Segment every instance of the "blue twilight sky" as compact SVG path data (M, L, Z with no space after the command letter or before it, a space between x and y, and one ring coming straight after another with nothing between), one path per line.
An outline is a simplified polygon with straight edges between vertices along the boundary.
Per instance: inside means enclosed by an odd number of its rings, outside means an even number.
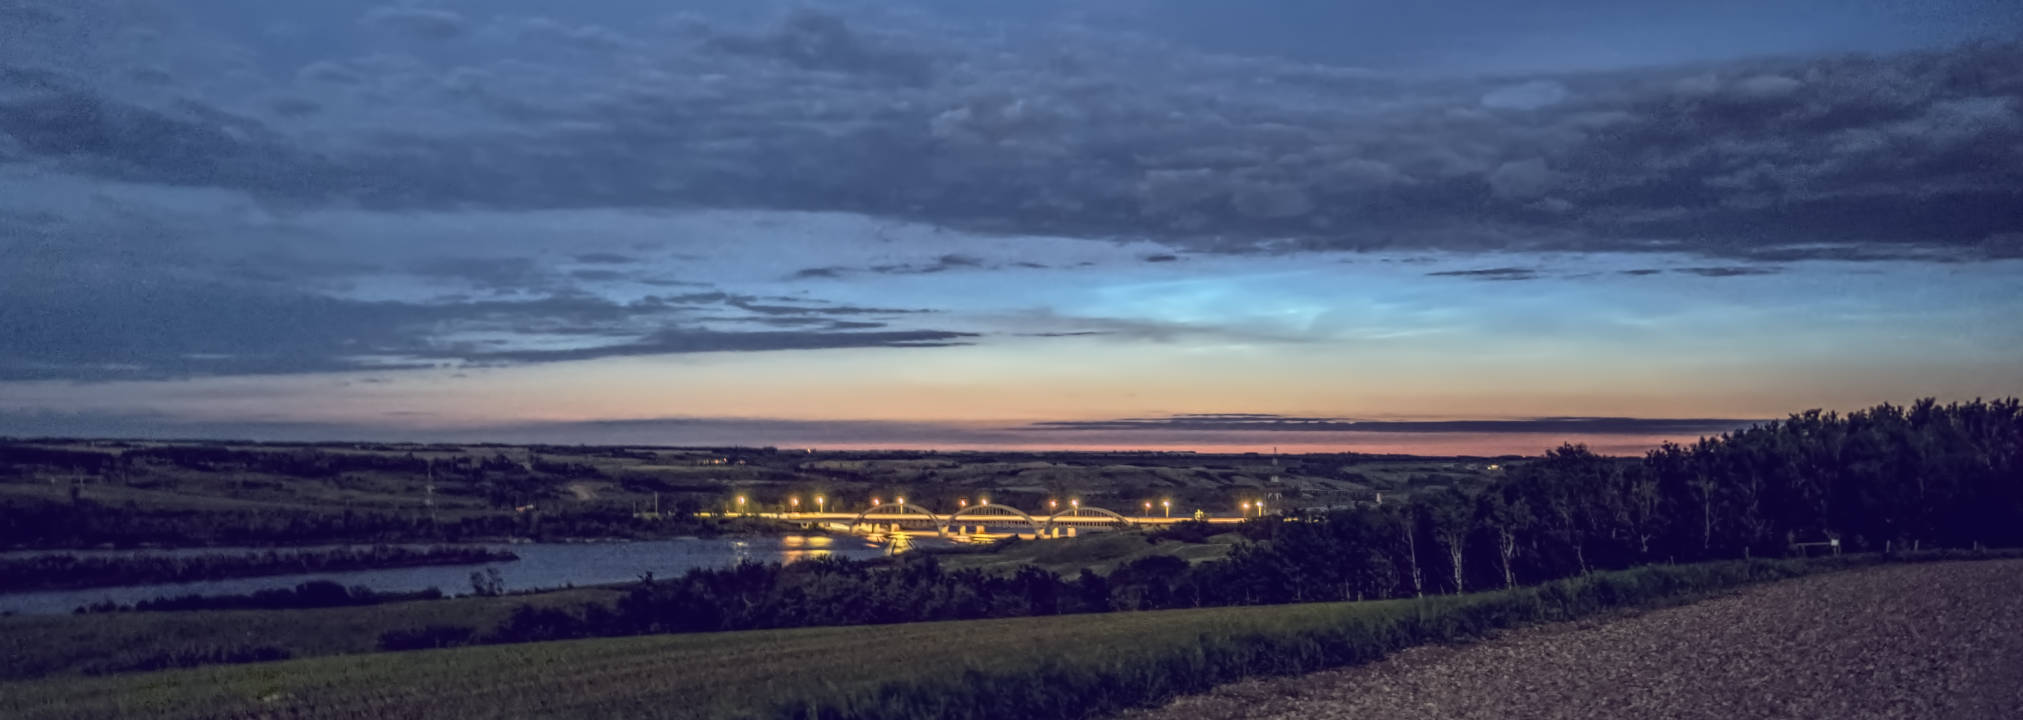
M858 447L1166 447L1528 452L1571 438L1622 452L1802 409L2023 393L2023 4L1991 0L1740 2L1233 2L1228 0L699 2L479 0L292 4L249 0L0 0L0 434L515 440Z

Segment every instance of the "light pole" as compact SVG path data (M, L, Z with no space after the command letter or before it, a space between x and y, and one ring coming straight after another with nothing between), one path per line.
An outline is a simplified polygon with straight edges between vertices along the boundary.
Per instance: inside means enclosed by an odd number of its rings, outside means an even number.
M744 514L746 509L747 499L745 496L741 495L736 498L737 510L740 515Z
M967 498L963 498L958 500L960 508L966 508L968 504Z
M1049 499L1047 503L1049 512L1050 515L1057 509L1058 501L1054 499Z
M1149 513L1152 506L1152 502L1148 501L1143 502L1144 517L1149 517Z
M825 513L825 497L818 495L815 499L818 509L818 513Z
M1164 518L1165 517L1170 519L1170 514L1171 502L1169 498L1161 501Z
M1261 500L1256 504L1256 508L1258 513L1258 517L1263 517L1265 513L1265 505Z
M881 504L881 499L874 497L870 499L872 507L879 507Z
M1248 500L1241 503L1242 513L1241 517L1248 517L1251 504Z
M902 496L896 498L896 503L902 505L906 504L906 499Z
M980 498L979 502L981 506L989 506L990 502L987 498Z
M798 514L799 502L800 502L798 496L792 496L790 499L790 514Z

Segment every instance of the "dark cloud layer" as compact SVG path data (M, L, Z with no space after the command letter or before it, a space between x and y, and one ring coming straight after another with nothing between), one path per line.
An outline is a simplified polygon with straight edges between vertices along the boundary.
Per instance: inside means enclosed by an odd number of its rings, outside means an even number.
M429 303L349 300L256 285L166 277L153 281L63 279L70 296L42 291L33 275L17 275L0 293L0 380L74 379L105 380L425 368L566 361L634 355L877 347L916 348L968 344L975 334L935 329L899 329L871 320L835 321L836 315L875 319L914 312L827 304L761 305L758 298L715 292L617 302L593 296L562 293L527 299L487 300L456 299ZM751 324L795 329L738 329Z
M1896 55L1778 58L1641 70L1487 78L1393 75L1273 60L1204 55L1139 37L1077 28L1003 35L903 15L841 15L805 9L753 28L690 23L645 40L600 27L563 27L539 37L606 37L610 42L574 44L581 62L490 67L383 57L333 58L300 68L304 77L345 78L365 95L464 120L438 127L369 126L339 144L315 139L257 105L125 99L73 75L16 61L0 71L0 130L29 161L54 160L105 177L245 189L271 197L394 209L718 206L855 211L1007 232L1158 236L1200 251L1250 252L1298 249L1592 250L1685 252L1762 263L1811 258L1961 260L2015 253L2023 223L2023 47L1991 43ZM480 20L404 6L370 11L362 24L411 38L475 43Z

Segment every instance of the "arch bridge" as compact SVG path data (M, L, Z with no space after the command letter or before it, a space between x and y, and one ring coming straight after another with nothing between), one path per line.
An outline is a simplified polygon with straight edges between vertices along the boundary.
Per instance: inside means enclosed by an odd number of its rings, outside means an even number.
M922 516L936 528L937 533L945 534L946 524L940 516L921 506L907 503L892 503L894 504L874 506L859 513L852 520L848 528L853 531L864 523L867 517L874 515L899 515L899 518L881 518L885 520L891 520L896 524L918 519L905 516Z
M941 528L942 534L946 535L950 527L959 527L958 521L964 517L980 518L987 517L991 519L1009 517L1021 520L1032 528L1035 535L1040 535L1044 533L1041 521L1026 513L1010 506L981 504L964 508L950 515L947 521Z
M1049 535L1057 524L1066 524L1061 521L1073 521L1088 518L1099 520L1105 524L1114 525L1121 529L1128 529L1134 525L1132 520L1116 512L1099 507L1077 506L1048 516L1041 530L1041 536Z

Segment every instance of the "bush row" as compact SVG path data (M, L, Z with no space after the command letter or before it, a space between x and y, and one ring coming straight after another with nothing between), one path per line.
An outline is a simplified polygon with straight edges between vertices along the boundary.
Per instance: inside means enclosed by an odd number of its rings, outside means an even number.
M1330 625L1290 623L1272 629L1227 633L1210 631L1128 656L1076 661L1042 654L984 662L958 672L902 676L871 687L845 691L816 687L792 691L772 706L742 713L747 717L841 720L856 718L978 720L1001 717L1081 718L1105 715L1246 677L1297 674L1373 661L1405 647L1472 639L1493 631L1536 623L1574 619L1612 610L1651 607L1750 584L1874 562L1874 558L1732 561L1682 566L1657 566L1597 574L1512 590L1393 603L1395 612L1358 614Z

